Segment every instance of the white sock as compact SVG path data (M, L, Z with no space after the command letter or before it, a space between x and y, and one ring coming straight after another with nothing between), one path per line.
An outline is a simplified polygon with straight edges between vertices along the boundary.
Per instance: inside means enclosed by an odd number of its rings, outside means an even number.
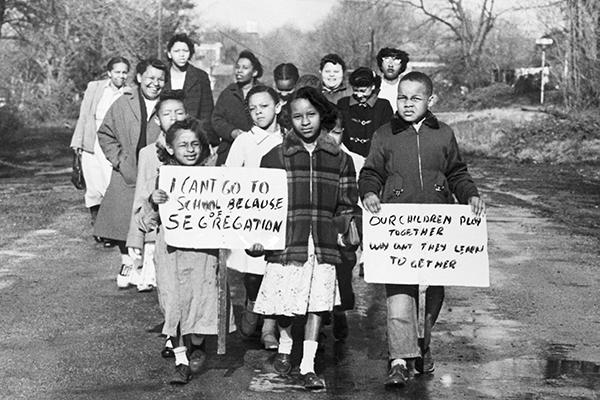
M401 359L393 359L391 362L391 367L393 367L397 365L401 365L405 367L407 367L407 365L406 360L399 358Z
M305 340L303 343L303 354L302 359L300 365L300 374L304 375L310 372L314 372L314 360L318 346L318 341Z
M293 345L293 341L291 335L291 331L292 325L286 328L279 327L279 331L280 335L279 342L278 353L287 354L291 354L292 347Z
M129 255L127 254L121 254L122 262L122 264L133 266L133 261Z
M185 365L189 365L189 363L186 352L187 352L187 348L184 346L180 346L173 349L175 356L175 364L178 365L182 364Z

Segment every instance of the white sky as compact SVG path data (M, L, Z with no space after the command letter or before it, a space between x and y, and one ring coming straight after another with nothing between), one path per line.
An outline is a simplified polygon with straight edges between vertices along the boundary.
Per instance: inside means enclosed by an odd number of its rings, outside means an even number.
M325 16L337 0L194 0L196 7L196 11L201 28L205 25L212 26L216 24L226 26L231 26L245 32L248 25L253 23L259 33L265 33L282 25L290 24L304 30L309 30Z

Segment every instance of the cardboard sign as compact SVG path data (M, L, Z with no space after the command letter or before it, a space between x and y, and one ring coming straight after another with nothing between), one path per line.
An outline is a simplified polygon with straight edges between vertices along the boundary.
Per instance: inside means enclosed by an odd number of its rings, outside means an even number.
M265 249L276 250L284 248L287 216L287 179L285 170L257 168L161 166L159 176L159 188L164 190L168 195L170 200L158 206L167 244L181 248L197 248L246 249L255 243L261 243Z
M432 285L489 287L489 268L486 219L473 216L470 206L443 204L382 204L380 213L374 215L364 210L363 221L363 256L365 281L375 283L413 284Z

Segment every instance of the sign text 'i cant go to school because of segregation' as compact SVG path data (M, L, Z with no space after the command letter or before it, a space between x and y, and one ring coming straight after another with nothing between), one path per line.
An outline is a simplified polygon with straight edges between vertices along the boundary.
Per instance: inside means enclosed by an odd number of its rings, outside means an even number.
M366 282L381 283L489 287L489 268L486 218L475 216L468 205L432 204L382 204L380 213L374 214L365 212L363 218L363 248L364 278Z
M246 249L255 243L261 243L265 249L275 250L284 248L287 216L287 182L285 170L257 168L238 168L208 167L192 168L184 166L162 166L159 175L159 188L164 190L170 197L167 202L158 206L166 241L171 246L183 248L201 248Z

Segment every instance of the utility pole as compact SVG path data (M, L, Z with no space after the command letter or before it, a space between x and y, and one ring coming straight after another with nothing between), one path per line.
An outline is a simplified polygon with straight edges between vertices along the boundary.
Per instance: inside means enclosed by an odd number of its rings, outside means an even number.
M162 46L162 0L158 0L158 38L157 53L157 57L158 59L162 59L163 55Z
M544 104L544 85L546 76L545 71L545 51L546 47L553 44L553 40L551 38L543 37L536 40L537 45L541 46L542 54L542 60L540 76L541 83L540 92L540 104Z

